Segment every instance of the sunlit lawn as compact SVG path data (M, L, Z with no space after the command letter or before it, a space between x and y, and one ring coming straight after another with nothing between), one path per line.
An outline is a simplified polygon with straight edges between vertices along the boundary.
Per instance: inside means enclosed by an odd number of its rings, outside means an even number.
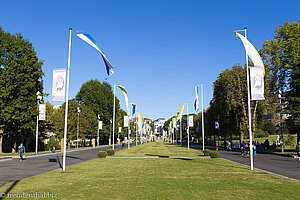
M134 148L131 148L125 151L122 151L116 152L116 156L131 156L135 157L146 156L157 156L166 157L168 156L173 157L180 156L184 157L188 156L192 157L197 156L201 156L204 154L200 152L195 150L184 148L178 145L174 145L170 143L165 143L159 142L153 143L155 142L151 143L145 143Z
M67 172L73 173L62 173L58 171L47 174L30 179L21 181L14 186L9 193L31 193L36 192L41 193L46 192L57 194L58 199L289 199L300 199L300 182L290 181L276 176L258 172L250 172L248 168L219 159L204 158L199 156L199 158L115 158L97 159L67 168ZM149 154L167 156L177 155L188 156L194 156L200 153L185 148L161 143L151 143L129 149L119 153L123 156L129 156L136 154L140 156ZM0 188L0 193L7 191L11 185L7 185Z

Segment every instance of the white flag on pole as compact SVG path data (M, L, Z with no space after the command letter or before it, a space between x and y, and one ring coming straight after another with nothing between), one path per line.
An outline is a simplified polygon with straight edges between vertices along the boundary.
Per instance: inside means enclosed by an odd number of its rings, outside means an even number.
M188 121L189 127L193 127L193 116L191 114L188 119Z
M45 120L46 116L46 104L39 104L39 120Z
M128 123L129 119L128 116L124 116L124 127L128 127Z
M250 68L250 72L251 88L251 99L254 100L265 100L264 93L264 81L263 68L261 67L248 67Z
M66 74L66 69L54 69L53 72L53 78L52 93L52 97L51 101L65 101L65 92Z

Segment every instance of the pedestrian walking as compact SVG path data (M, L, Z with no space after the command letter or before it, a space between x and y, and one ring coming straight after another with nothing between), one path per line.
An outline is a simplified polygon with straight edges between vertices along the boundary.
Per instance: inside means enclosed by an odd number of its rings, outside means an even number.
M24 148L23 144L22 142L18 148L19 150L20 161L23 161L23 155L25 152L25 146Z
M216 141L216 150L218 151L219 150L218 147L218 141Z
M236 140L235 147L237 151L239 148L239 144Z
M245 153L245 145L246 145L244 141L243 141L241 145L241 154L244 155Z
M122 148L126 147L125 146L125 141L123 139L122 144Z
M255 156L256 154L256 145L257 144L253 143L253 152Z
M54 153L56 152L56 150L54 146L51 148L51 152Z

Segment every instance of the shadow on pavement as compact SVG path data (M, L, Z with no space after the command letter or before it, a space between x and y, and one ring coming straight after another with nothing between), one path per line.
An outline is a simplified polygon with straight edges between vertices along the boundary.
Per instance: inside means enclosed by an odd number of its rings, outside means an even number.
M0 200L5 198L6 194L7 194L17 185L20 180L18 180L14 181L14 182L5 192L0 195Z
M70 158L83 160L81 158L73 156L68 156L68 155L65 157Z

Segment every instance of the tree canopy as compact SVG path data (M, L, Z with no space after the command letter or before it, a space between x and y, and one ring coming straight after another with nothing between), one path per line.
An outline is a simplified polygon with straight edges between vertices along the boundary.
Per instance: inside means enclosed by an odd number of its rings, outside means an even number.
M38 113L37 108L37 100L36 95L37 91L43 92L43 81L42 79L44 75L42 68L43 62L39 60L35 51L31 43L20 34L13 35L7 32L4 32L0 26L0 128L4 129L4 135L12 136L16 138L23 136L28 136L33 135L35 129L36 119Z

